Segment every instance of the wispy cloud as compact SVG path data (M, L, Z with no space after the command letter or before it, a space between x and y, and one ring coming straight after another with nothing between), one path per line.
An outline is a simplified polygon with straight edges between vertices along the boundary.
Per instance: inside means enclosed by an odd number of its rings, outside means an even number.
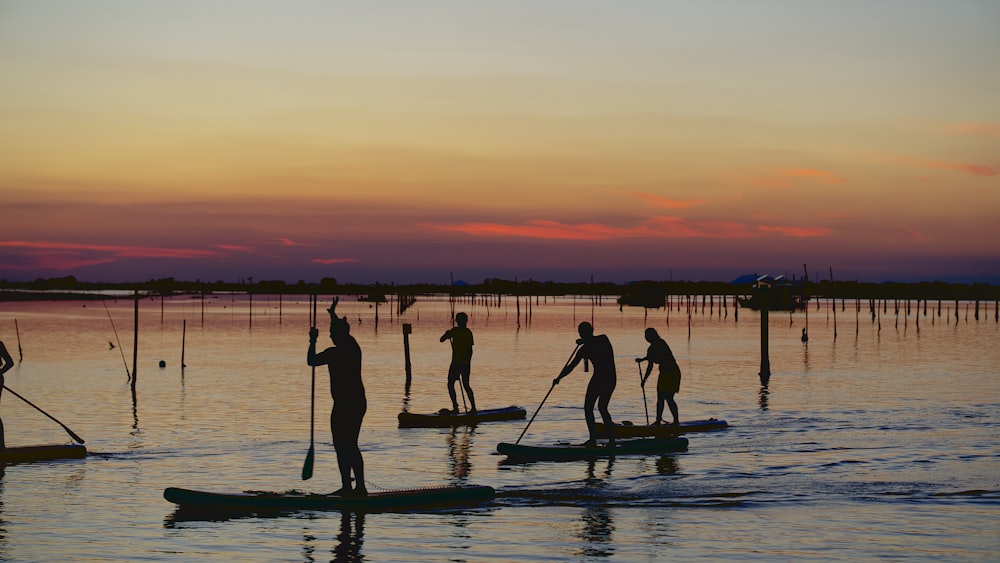
M0 241L0 248L9 249L17 254L4 257L5 267L14 270L52 269L62 271L67 271L82 267L112 263L123 259L146 258L191 259L202 259L224 256L222 252L212 250L135 246L100 245L46 241Z
M329 265L343 263L351 263L358 262L358 260L354 258L315 258L310 262L317 264L325 265Z
M572 225L553 221L537 220L522 224L489 223L485 222L454 224L425 224L421 226L440 231L457 232L479 237L494 238L526 238L552 240L610 240L628 238L665 238L743 239L775 234L791 237L830 236L833 230L823 227L767 226L755 226L732 221L694 221L678 217L655 217L631 227L619 227L590 223Z
M966 122L949 124L944 126L945 132L953 135L981 137L1000 139L1000 122Z
M88 251L105 253L115 257L134 258L207 258L222 256L219 251L178 248L131 246L99 245L44 241L0 241L0 247L54 251Z
M704 200L676 200L661 196L642 192L634 192L635 196L655 206L670 209L685 209L705 204Z
M826 227L808 227L786 226L763 225L759 227L760 231L766 233L780 234L789 237L799 238L808 237L823 237L833 235L833 230Z
M910 157L896 157L894 160L899 163L908 166L926 169L938 169L959 171L978 176L985 177L990 177L1000 174L1000 167L996 166L985 165L938 160L927 160Z
M248 246L242 245L231 245L221 244L214 247L222 250L232 252L238 252L247 253L255 251L253 248Z
M900 227L900 230L904 233L909 237L915 240L924 240L924 235L919 231L915 229L907 227Z

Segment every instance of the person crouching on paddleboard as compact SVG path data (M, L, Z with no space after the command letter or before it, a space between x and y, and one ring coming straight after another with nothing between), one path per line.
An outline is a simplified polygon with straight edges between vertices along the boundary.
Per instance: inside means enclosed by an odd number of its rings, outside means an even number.
M448 329L440 338L441 343L451 338L452 358L448 374L448 390L453 408L452 413L459 413L455 384L460 380L471 405L471 413L477 412L473 391L470 384L471 363L474 341L472 331L467 328L468 316L463 311L455 315L455 320L458 326Z
M355 338L350 335L350 328L346 318L338 318L334 310L339 300L335 298L331 307L327 309L331 316L330 337L334 345L316 354L318 328L310 328L310 341L307 358L308 365L315 366L327 365L329 371L331 393L334 402L330 418L331 429L342 481L342 488L332 494L351 496L363 496L367 494L364 476L363 458L358 443L362 422L367 409L366 395L362 380L362 352ZM352 472L355 484L352 489Z
M588 322L581 322L577 328L581 338L577 342L580 346L572 359L554 380L553 385L557 384L577 366L581 360L588 359L593 365L593 374L587 388L585 399L584 412L590 438L583 445L588 446L596 445L595 417L593 411L595 404L600 411L603 423L608 435L608 447L614 448L613 424L608 408L609 403L617 382L613 348L607 335L594 335L594 327Z
M650 344L647 350L647 356L643 358L636 358L636 362L648 361L646 372L640 384L644 387L655 363L659 366L659 373L657 383L657 395L656 418L654 425L659 425L663 422L662 418L665 401L668 406L673 419L672 425L679 425L678 407L674 399L674 393L678 393L681 379L681 371L671 350L665 340L660 337L655 329L651 327L645 330L645 338Z

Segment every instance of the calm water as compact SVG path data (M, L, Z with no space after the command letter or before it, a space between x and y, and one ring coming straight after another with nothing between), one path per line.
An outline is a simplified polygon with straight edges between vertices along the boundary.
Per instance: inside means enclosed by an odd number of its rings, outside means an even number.
M645 421L636 357L644 354L643 327L655 326L671 345L684 373L679 403L683 419L722 417L732 425L726 431L692 435L688 453L597 461L510 465L494 453L497 442L517 440L527 421L491 423L472 429L397 429L396 416L406 403L413 412L431 412L449 404L444 384L450 350L437 339L450 324L449 303L423 298L401 320L411 324L412 387L405 397L402 324L382 306L377 331L374 310L359 302L341 303L365 354L364 374L370 405L362 440L370 489L473 483L496 487L499 499L482 508L421 513L345 515L335 512L301 512L275 518L246 517L222 521L180 521L161 493L168 485L223 491L296 489L326 493L339 487L335 453L329 443L325 370L317 371L317 455L314 478L303 483L299 476L309 443L310 369L305 363L308 323L307 302L256 296L251 317L243 298L148 300L140 304L138 390L135 405L125 376L132 363L132 302L2 303L0 336L18 360L17 320L24 360L7 375L7 384L84 437L91 455L84 460L10 466L0 481L0 560L368 561L759 560L990 560L1000 551L1000 448L998 444L1000 333L992 302L976 321L971 304L950 305L896 316L893 303L875 324L865 310L811 306L807 314L772 313L769 324L772 379L761 386L758 314L715 307L651 312L564 298L533 306L531 323L518 322L513 300L496 309L464 303L476 341L472 380L480 408L522 405L531 416L574 347L576 323L593 318L597 331L610 335L618 357L619 383L610 408L616 420ZM521 442L537 444L586 438L581 404L588 375L579 369L554 390ZM10 445L70 442L63 429L6 392L0 406ZM808 320L810 341L804 345L798 336ZM187 369L180 370L182 343Z

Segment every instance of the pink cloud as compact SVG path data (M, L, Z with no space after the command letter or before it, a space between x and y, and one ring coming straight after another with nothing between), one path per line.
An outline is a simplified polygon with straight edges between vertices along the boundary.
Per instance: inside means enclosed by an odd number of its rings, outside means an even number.
M774 233L796 238L811 237L824 237L832 235L832 229L824 227L807 227L781 226L763 225L759 227L760 231L767 233Z
M792 237L815 236L827 236L833 232L826 228L786 227L776 226L756 227L732 221L694 221L678 217L655 217L632 227L616 227L591 223L572 225L552 221L540 220L531 221L527 224L469 223L451 225L441 224L424 224L425 227L440 231L457 232L479 237L498 238L529 238L551 240L611 240L627 238L682 238L737 239L758 237L765 233L775 233Z
M908 157L899 157L895 160L902 164L919 168L925 168L951 170L961 171L978 176L987 177L991 177L1000 174L1000 168L993 166L964 163L949 161L932 161Z
M674 200L661 196L640 192L634 192L635 196L655 206L670 209L681 209L694 207L706 203L702 200Z
M329 265L343 263L351 263L358 262L358 260L353 258L317 258L312 260L312 264L313 263L324 265Z
M39 241L0 241L0 247L48 251L88 251L108 253L116 257L139 258L207 258L221 256L220 252L205 250L130 246L98 245L87 244Z
M1000 138L1000 122L968 122L951 124L945 126L945 131L951 134L963 136L970 136L994 138Z
M0 241L0 248L14 249L18 254L6 257L5 267L14 270L53 269L63 271L72 270L77 268L112 263L122 259L133 258L201 259L223 256L220 252L208 250L133 246L102 245L41 241Z
M223 250L235 252L242 252L246 253L255 251L252 247L241 245L216 245L215 247Z

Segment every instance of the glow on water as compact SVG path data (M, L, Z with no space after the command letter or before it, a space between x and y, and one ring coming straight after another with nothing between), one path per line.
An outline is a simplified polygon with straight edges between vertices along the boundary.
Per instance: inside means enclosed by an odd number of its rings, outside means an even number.
M83 460L8 466L0 482L0 560L399 561L487 561L721 559L797 560L864 559L986 560L1000 550L1000 476L997 417L1000 328L991 302L975 319L970 304L906 313L889 308L872 321L866 304L811 305L808 313L771 313L769 326L771 379L761 384L759 314L720 306L648 311L570 297L533 301L529 323L508 298L498 308L461 302L476 338L472 381L480 408L521 405L532 415L575 346L577 322L590 319L616 346L619 381L610 409L617 421L646 422L635 357L645 355L644 327L654 325L670 344L684 372L679 402L682 419L723 418L732 425L725 431L691 435L689 452L580 462L510 464L495 453L496 443L516 441L527 421L487 423L472 429L398 429L395 417L402 408L429 413L449 404L444 382L451 351L437 339L450 324L451 306L445 298L422 298L400 318L380 306L378 328L370 305L349 300L340 305L364 351L364 375L370 406L361 437L370 489L470 483L494 486L499 498L485 507L459 510L355 515L332 512L298 512L275 518L248 517L219 521L179 520L161 492L168 485L222 491L296 489L324 493L340 486L327 423L330 401L325 369L317 370L315 477L304 483L299 477L309 442L311 369L304 363L309 323L305 298L254 296L252 319L245 297L225 296L202 301L185 297L141 301L135 403L125 374L132 368L133 302L126 300L102 302L2 303L0 337L18 361L18 338L24 358L7 376L7 384L86 439L91 456ZM588 375L579 368L554 390L521 442L581 441L587 437L580 407ZM9 446L70 442L62 428L6 392L0 406ZM411 323L412 386L404 394L403 322ZM646 395L651 417L655 406L652 385ZM807 321L810 339L805 345L798 338Z

